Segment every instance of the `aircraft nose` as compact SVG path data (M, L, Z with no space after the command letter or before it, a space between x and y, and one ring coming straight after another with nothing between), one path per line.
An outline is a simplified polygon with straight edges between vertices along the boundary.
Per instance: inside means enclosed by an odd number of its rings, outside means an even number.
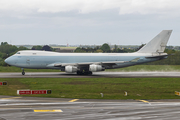
M9 57L4 60L6 62L4 63L10 64L11 62L10 58Z

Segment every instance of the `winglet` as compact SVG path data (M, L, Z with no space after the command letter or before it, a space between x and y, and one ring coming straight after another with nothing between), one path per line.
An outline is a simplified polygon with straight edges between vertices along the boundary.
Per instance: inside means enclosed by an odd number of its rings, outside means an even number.
M141 53L156 53L154 52L163 53L164 51L170 36L172 32L172 30L164 30L161 32L147 44L138 51L136 52Z

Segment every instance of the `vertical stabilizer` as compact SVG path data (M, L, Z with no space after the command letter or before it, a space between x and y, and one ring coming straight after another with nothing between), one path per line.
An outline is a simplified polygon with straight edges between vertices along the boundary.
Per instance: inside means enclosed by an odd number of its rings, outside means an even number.
M164 52L166 46L170 36L172 32L172 30L164 30L161 32L147 44L144 46L138 51L136 52L141 53L153 53L157 52L160 53Z

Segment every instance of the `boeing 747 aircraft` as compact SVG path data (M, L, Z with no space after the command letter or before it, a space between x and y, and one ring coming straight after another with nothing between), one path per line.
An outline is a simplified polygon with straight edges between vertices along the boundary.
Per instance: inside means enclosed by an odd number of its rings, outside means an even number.
M112 69L126 67L154 61L160 60L168 57L167 53L164 53L165 48L170 36L172 32L172 30L164 30L161 32L153 39L147 44L138 51L133 53L61 53L45 51L25 50L17 52L17 53L9 57L5 60L6 63L12 66L14 66L22 68L22 75L25 75L24 68L35 69L59 69L68 73L72 73L76 72L79 75L86 74L92 74L92 72L104 71L106 69Z

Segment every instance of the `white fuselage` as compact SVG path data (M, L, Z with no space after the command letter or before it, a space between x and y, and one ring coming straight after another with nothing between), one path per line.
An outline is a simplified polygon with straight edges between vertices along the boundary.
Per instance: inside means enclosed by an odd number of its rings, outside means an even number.
M71 65L82 63L80 64L87 63L91 64L96 63L107 63L105 62L112 63L116 63L112 65L114 66L109 66L110 69L111 68L117 68L129 66L133 65L140 64L147 62L155 61L159 59L157 58L152 58L154 59L148 58L148 59L145 57L149 57L158 56L161 54L153 53L155 54L149 53L103 53L61 53L44 51L27 50L23 51L20 51L14 55L6 59L7 60L4 61L10 65L15 66L22 68L26 68L43 69L49 69L47 68L55 69L59 69L59 67L56 67L52 65L58 64L62 64L62 66L60 67L67 65ZM163 56L161 55L166 55L168 54L164 53L160 55ZM105 66L107 70L108 66L105 65Z

